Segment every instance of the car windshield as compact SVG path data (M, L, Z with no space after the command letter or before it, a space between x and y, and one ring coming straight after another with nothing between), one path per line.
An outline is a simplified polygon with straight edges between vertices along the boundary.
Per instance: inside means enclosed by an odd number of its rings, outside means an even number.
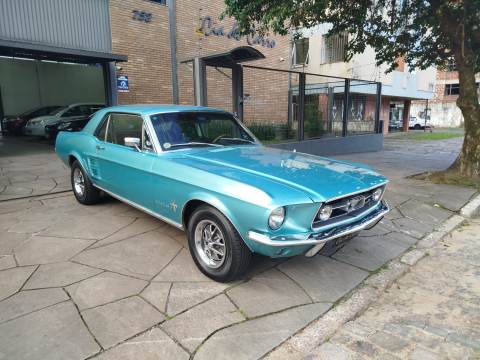
M49 115L54 115L58 113L62 110L66 108L67 107L62 106L64 107L57 107L51 110L48 114Z
M164 150L171 150L190 147L209 146L246 145L256 143L255 139L228 113L203 112L176 112L172 113L164 113L151 116L152 123L159 141Z

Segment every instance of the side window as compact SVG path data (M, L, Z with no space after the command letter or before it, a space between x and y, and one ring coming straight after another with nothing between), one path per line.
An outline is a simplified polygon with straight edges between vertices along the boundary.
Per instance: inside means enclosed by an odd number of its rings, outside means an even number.
M81 116L82 115L82 111L80 106L75 106L66 111L62 116L63 117Z
M131 137L138 138L142 141L143 120L140 116L129 114L111 114L110 120L111 126L111 139L109 139L110 135L110 128L109 130L109 134L107 134L107 141L120 145L125 145L125 137Z
M109 119L109 115L107 115L105 119L103 121L101 126L96 130L95 135L99 140L104 141L105 141L105 137L108 127Z

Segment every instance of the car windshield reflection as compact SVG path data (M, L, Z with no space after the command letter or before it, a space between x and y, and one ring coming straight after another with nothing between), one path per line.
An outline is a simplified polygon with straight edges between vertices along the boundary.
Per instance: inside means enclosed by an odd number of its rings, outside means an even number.
M203 112L174 112L152 115L151 118L158 140L164 150L170 150L193 147L212 146L249 145L257 143L254 137L244 128L237 122L233 116L227 113Z

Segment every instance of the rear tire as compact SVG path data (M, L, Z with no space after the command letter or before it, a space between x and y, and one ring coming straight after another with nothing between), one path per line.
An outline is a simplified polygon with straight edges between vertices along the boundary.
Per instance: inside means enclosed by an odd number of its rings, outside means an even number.
M219 210L207 205L202 205L192 215L188 223L188 240L190 253L200 271L212 279L219 282L227 282L238 279L246 272L249 267L252 254L236 230L227 218Z
M417 130L421 130L422 128L423 127L419 124L415 124L414 129Z
M84 205L92 205L98 203L100 199L100 191L94 187L85 171L77 160L72 163L71 170L71 179L72 189L74 194L77 201Z

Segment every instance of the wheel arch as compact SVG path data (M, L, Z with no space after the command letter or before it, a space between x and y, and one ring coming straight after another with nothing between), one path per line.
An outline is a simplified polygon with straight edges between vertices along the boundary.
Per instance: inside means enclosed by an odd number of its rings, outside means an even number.
M235 217L220 200L211 196L205 195L197 195L186 202L182 208L181 218L184 229L188 232L188 222L191 216L195 211L199 207L203 205L207 205L212 207L218 211L227 218L227 219L232 225L240 236L249 249L253 252L253 250L247 240L246 242Z

